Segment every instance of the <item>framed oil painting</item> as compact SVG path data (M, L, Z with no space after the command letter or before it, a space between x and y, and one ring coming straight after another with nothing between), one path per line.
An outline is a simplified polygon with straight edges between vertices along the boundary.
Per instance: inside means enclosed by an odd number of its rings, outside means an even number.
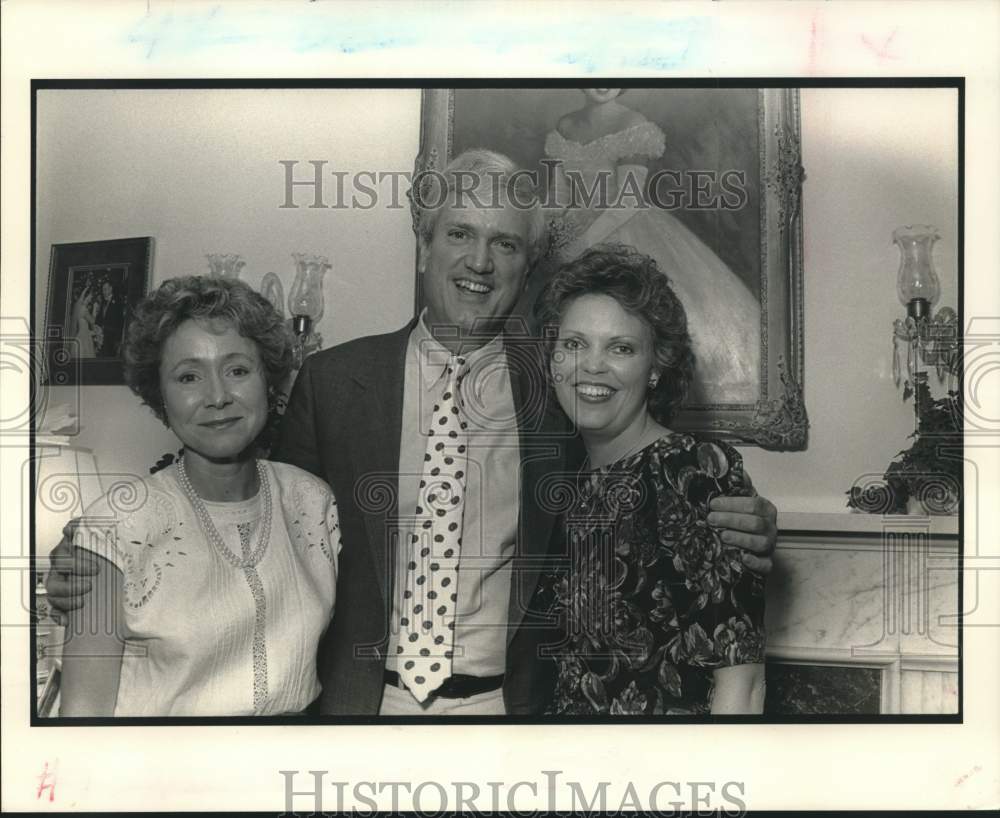
M51 385L123 385L123 347L132 310L147 291L152 257L152 239L147 237L99 241L53 244L50 261L46 337L48 373L47 382Z
M596 243L614 242L629 245L655 259L685 306L696 359L696 374L684 408L674 427L781 451L806 448L808 423L803 397L803 342L801 188L803 179L797 89L733 87L643 87L622 89L585 89L566 87L424 89L422 103L421 145L415 171L442 170L455 155L478 146L504 153L533 174L548 224L547 253L532 271L517 312L528 318L535 298L557 267Z

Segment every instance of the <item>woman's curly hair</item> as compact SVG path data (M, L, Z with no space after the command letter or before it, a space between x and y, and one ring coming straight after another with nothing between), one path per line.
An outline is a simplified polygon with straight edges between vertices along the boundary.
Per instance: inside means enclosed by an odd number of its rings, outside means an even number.
M282 386L293 368L293 338L283 319L268 300L238 279L204 276L184 276L167 280L138 304L129 325L127 341L124 350L126 383L163 423L167 422L160 382L160 368L164 343L182 323L190 319L229 322L241 336L253 341L257 346L264 369L270 409L274 409L282 397Z
M660 376L657 385L648 392L648 408L655 421L667 425L685 401L694 372L695 361L684 308L654 259L629 246L609 243L594 246L558 269L541 293L535 305L535 314L540 326L556 329L569 306L576 298L584 295L603 294L612 297L627 311L641 318L653 332L655 355ZM557 332L543 332L549 360L553 351Z

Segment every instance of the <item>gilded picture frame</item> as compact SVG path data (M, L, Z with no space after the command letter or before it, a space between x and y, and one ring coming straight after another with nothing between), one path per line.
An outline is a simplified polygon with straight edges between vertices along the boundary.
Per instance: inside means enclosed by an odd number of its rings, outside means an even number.
M644 203L632 213L613 220L631 226L592 233L601 240L630 244L657 260L685 305L697 355L696 378L684 409L673 421L674 428L773 450L802 450L807 446L808 419L804 400L802 202L803 180L798 89L775 87L632 86L619 102L634 112L634 132L602 135L599 140L572 142L561 131L586 104L584 89L557 84L519 88L485 87L425 88L422 93L420 147L414 175L442 170L455 155L476 146L508 155L524 168L537 171L541 197L557 163L600 166L604 158L640 164ZM565 221L556 201L555 215L548 219L550 256L535 266L518 310L530 322L531 303L566 254L552 249L565 240ZM644 156L621 158L635 132L646 132L655 147L636 147ZM418 311L423 307L418 273L415 299ZM731 365L715 363L738 348ZM687 255L674 253L674 247L699 247Z

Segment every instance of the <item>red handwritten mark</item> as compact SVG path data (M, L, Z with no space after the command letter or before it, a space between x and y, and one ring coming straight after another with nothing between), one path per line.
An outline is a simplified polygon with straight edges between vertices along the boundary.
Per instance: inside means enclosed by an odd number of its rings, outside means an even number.
M816 73L817 49L817 35L818 37L816 17L815 14L811 21L809 49L808 64L809 73Z
M881 46L875 44L866 36L862 34L861 39L864 44L877 56L879 60L899 59L899 55L890 53L890 47L899 29L895 28L892 32L885 40Z
M48 790L48 801L53 803L55 795L56 777L58 766L57 761L50 772L49 767L49 763L45 762L42 773L38 776L39 784L36 796L36 800L43 798L43 794Z
M955 787L961 786L963 784L974 774L980 772L982 768L980 765L975 765L969 773L963 775L957 779L955 783Z

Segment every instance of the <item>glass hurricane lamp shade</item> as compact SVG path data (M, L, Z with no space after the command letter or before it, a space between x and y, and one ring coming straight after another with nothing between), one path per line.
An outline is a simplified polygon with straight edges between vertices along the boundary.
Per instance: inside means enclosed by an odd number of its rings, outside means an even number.
M205 255L209 265L210 275L218 277L238 279L242 270L246 263L241 254L218 254L214 253Z
M958 355L958 321L954 310L944 306L933 315L933 308L940 297L940 283L933 264L933 245L941 237L936 228L930 225L906 225L893 230L893 241L900 251L900 265L897 276L897 296L907 311L907 316L894 321L893 344L893 378L898 389L902 378L901 347L905 347L905 362L906 378L912 385L917 379L921 361L934 366L939 380L943 380L945 373L954 371Z
M293 319L293 328L299 335L308 334L311 328L323 315L324 307L322 286L324 276L331 266L326 256L298 253L292 253L296 266L295 278L290 291L288 306Z
M918 319L929 316L933 307L940 297L940 283L933 264L933 245L941 237L936 228L930 225L908 225L899 227L893 231L893 241L899 249L901 257L899 270L897 276L897 295L911 318Z

